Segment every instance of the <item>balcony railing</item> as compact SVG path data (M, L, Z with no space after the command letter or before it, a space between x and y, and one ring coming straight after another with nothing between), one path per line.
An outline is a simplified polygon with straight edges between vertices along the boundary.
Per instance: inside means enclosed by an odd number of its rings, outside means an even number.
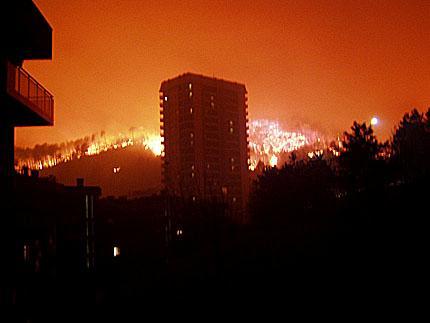
M45 119L46 119L52 124L54 111L54 102L53 95L39 83L26 71L22 68L9 63L8 64L8 91L11 92L18 96L20 100L30 105L33 110Z

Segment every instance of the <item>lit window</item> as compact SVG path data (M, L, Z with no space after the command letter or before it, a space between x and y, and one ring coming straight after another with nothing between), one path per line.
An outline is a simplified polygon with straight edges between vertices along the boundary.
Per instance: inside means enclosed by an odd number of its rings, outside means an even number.
M234 204L237 200L236 197L233 197L232 200Z
M212 102L214 100L214 96L212 94L210 98L211 100Z
M230 126L229 132L232 133L234 132L234 129L231 127Z
M25 262L28 262L30 258L30 246L28 245L24 245L23 248L23 257Z
M196 201L196 197L194 195L192 198L192 201Z
M207 167L208 170L210 168L210 164L208 162Z
M193 171L191 174L192 179L193 178L195 177L195 173Z
M190 114L193 114L193 108L190 108Z
M194 170L195 168L194 164L193 166L192 164L191 169Z
M189 98L191 98L193 94L192 92L189 92Z
M188 87L191 91L192 87L192 83L189 83L188 86Z
M190 138L194 138L194 135L191 131L190 136Z
M120 250L119 246L114 246L113 251L113 256L116 257L120 256Z
M114 175L115 174L119 173L121 168L119 167L114 167L113 170Z
M210 103L211 107L212 108L216 107L215 106L214 102L212 102Z
M222 189L222 193L225 197L226 194L227 196L228 190L226 186L223 186Z
M168 101L168 97L166 95L164 98L164 101Z
M182 229L177 229L176 234L178 236L182 236L183 232Z
M194 142L192 139L190 142L191 147L192 145L193 147Z
M230 159L231 163L234 163L235 159L234 161L234 158L232 158Z
M230 127L231 126L233 126L233 121L231 119L229 122Z
M233 164L231 167L232 172L233 170L234 172L235 167Z

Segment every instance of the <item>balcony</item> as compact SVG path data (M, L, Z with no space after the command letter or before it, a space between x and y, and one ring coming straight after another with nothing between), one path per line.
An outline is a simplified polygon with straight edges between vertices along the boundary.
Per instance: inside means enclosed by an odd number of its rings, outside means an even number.
M52 125L54 116L54 102L53 95L39 83L27 72L22 68L7 62L7 93L12 99L12 109L11 114L13 119L13 123L17 126L25 126Z

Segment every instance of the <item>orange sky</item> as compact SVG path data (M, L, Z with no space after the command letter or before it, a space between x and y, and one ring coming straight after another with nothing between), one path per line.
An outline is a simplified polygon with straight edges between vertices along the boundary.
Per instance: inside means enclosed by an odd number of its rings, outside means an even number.
M312 1L308 0L288 1L220 1L78 0L34 0L53 28L53 60L25 62L24 67L55 95L55 127L17 129L16 145L23 146L46 142L54 143L73 139L94 133L126 131L131 127L143 126L152 131L158 131L158 91L161 81L188 71L245 83L249 93L250 118L268 118L291 124L303 121L332 133L348 129L354 120L365 121L376 113L382 121L375 134L386 138L405 112L415 107L422 111L430 106L430 1L363 1Z

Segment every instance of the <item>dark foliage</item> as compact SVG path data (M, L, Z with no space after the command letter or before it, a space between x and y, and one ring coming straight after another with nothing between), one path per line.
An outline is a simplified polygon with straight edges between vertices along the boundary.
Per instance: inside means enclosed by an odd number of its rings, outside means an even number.
M406 113L400 122L399 126L395 130L392 142L393 162L397 170L397 175L398 179L409 182L413 182L419 180L429 177L430 173L430 108L425 115L414 109L410 113Z
M301 219L307 214L315 213L315 210L325 210L329 208L333 200L334 196L333 190L334 178L333 172L325 160L320 159L305 161L298 161L290 164L286 164L281 168L266 168L262 176L260 176L255 184L254 190L251 199L251 211L254 222L263 225L267 225L271 223L286 225L295 223Z
M344 150L339 158L340 172L341 179L348 190L362 190L371 186L383 184L386 169L384 151L388 143L383 144L379 143L375 135L371 126L367 126L366 123L361 124L354 122L350 133L345 131L344 135L343 146Z
M364 289L373 290L380 288L385 295L409 286L410 282L418 278L421 255L424 251L424 236L425 210L420 207L428 195L429 153L429 111L424 115L414 110L404 117L396 131L391 145L379 143L370 126L354 122L350 132L344 132L343 150L335 168L324 160L299 161L292 159L291 163L280 168L266 168L255 184L251 199L252 225L253 235L251 239L255 263L261 265L257 275L276 277L277 282L297 280L305 286L324 284L325 279L330 280L330 288L340 288L345 292ZM395 279L396 285L389 283Z

